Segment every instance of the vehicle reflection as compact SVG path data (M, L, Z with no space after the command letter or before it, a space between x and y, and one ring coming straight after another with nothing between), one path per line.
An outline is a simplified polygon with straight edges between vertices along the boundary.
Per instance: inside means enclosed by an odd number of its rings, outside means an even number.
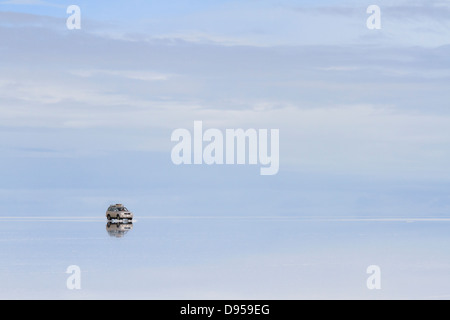
M130 222L113 222L109 221L106 226L106 229L108 233L111 237L121 238L125 236L125 234L126 234L133 229L133 224L130 220Z

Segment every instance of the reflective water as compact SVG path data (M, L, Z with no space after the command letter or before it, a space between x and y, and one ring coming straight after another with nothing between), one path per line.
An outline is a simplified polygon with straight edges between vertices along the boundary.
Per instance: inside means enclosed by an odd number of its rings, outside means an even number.
M382 220L284 218L256 217L251 218L233 217L140 217L130 224L109 223L102 218L55 217L11 218L0 218L2 229L0 236L0 298L117 299L290 299L339 298L373 299L386 298L450 298L450 223L446 220ZM366 272L369 265L378 265L381 269L381 290L369 290L366 283L369 276ZM80 266L81 290L68 290L66 269L72 265Z

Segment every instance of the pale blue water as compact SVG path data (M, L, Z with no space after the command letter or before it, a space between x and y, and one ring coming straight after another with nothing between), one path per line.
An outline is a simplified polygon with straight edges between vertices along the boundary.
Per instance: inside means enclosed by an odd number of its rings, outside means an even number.
M450 298L450 239L449 235L450 221L346 221L299 218L189 217L160 217L142 216L135 219L132 229L121 237L112 236L107 232L106 219L93 217L23 218L1 218L2 230L0 234L0 298L81 299L276 299L354 298L358 299L405 298ZM370 265L378 265L381 269L381 290L368 290L366 268ZM64 272L71 265L78 265L81 270L81 290L68 290L66 284L69 275Z

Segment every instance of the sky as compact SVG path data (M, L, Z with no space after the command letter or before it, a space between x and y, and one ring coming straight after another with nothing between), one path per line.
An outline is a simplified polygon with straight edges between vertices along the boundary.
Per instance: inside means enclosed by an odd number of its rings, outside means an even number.
M449 1L379 1L382 29L370 31L366 26L368 1L180 1L129 1L126 5L118 1L78 1L81 11L81 30L67 30L66 25L68 1L11 0L0 2L0 67L0 113L3 200L10 199L11 190L19 190L47 209L52 201L39 201L38 193L80 192L76 199L89 203L84 190L104 205L132 189L148 194L170 188L175 196L196 191L199 198L216 199L219 195L207 187L213 181L225 192L233 194L240 185L249 194L256 193L251 203L257 208L281 202L289 213L303 206L298 195L314 193L314 198L330 198L308 206L308 210L323 212L338 208L341 200L346 211L359 212L410 214L411 207L431 210L431 214L444 214L448 207L444 186L449 182L450 133L449 94ZM171 132L178 128L192 129L195 120L202 120L205 128L263 128L280 130L280 172L274 177L260 177L255 166L177 167L170 162ZM230 194L229 210L249 202ZM29 206L19 200L13 203L18 212L29 211ZM260 203L259 194L281 193L283 199L270 197ZM134 201L136 206L146 207L146 197ZM109 197L102 190L115 188L117 192ZM196 184L199 188L186 191L184 185ZM390 209L376 211L374 204ZM116 177L129 183L113 183ZM157 206L168 206L166 199ZM336 191L336 185L347 186ZM183 200L193 199L190 193Z

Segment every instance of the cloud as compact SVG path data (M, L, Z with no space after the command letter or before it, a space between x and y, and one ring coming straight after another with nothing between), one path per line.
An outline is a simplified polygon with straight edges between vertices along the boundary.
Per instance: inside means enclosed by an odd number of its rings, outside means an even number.
M23 5L40 6L59 7L65 7L59 4L56 4L45 1L39 0L7 0L9 1L4 1L0 2L0 6L1 4L8 5Z
M252 41L245 37L218 35L204 32L192 31L185 31L183 32L157 35L149 39L150 41L159 40L167 40L173 42L181 41L186 42L193 43L216 44L224 46L263 46L257 41Z
M340 172L409 171L429 173L446 172L450 116L446 102L450 98L448 90L448 55L450 47L428 48L380 45L274 46L225 46L219 42L171 41L161 39L154 41L137 37L132 41L86 32L69 33L56 30L50 23L48 28L0 27L0 34L4 43L0 56L2 71L0 78L0 126L9 130L33 129L35 139L20 139L4 142L17 150L45 149L66 152L68 145L40 132L54 129L58 137L73 141L74 130L85 143L73 147L75 154L97 153L99 141L91 141L89 134L101 135L101 148L114 148L108 141L114 136L126 150L167 151L172 147L167 137L173 129L191 126L194 120L203 120L206 126L222 128L279 128L282 136L283 164L292 168Z
M450 13L450 4L446 1L437 0L433 1L425 1L420 0L416 1L408 1L404 2L400 1L380 1L376 4L381 8L382 14L388 18L403 19L421 19L447 21ZM347 3L340 5L322 6L324 5L306 6L298 6L292 7L292 10L299 13L304 13L318 15L320 15L354 17L363 17L367 15L366 12L368 5L362 5L356 2L351 5Z
M360 70L360 68L356 66L331 66L329 67L322 67L318 68L319 70L330 71L339 71L343 72L354 71Z
M53 17L17 12L4 12L0 11L0 26L6 26L10 28L9 31L14 27L32 26L36 26L36 25L47 28L53 28L61 24L61 20Z
M119 77L132 80L151 81L163 81L168 80L176 75L171 74L165 74L161 73L144 71L134 70L99 70L92 69L88 70L76 70L70 71L71 74L82 77L108 76Z

